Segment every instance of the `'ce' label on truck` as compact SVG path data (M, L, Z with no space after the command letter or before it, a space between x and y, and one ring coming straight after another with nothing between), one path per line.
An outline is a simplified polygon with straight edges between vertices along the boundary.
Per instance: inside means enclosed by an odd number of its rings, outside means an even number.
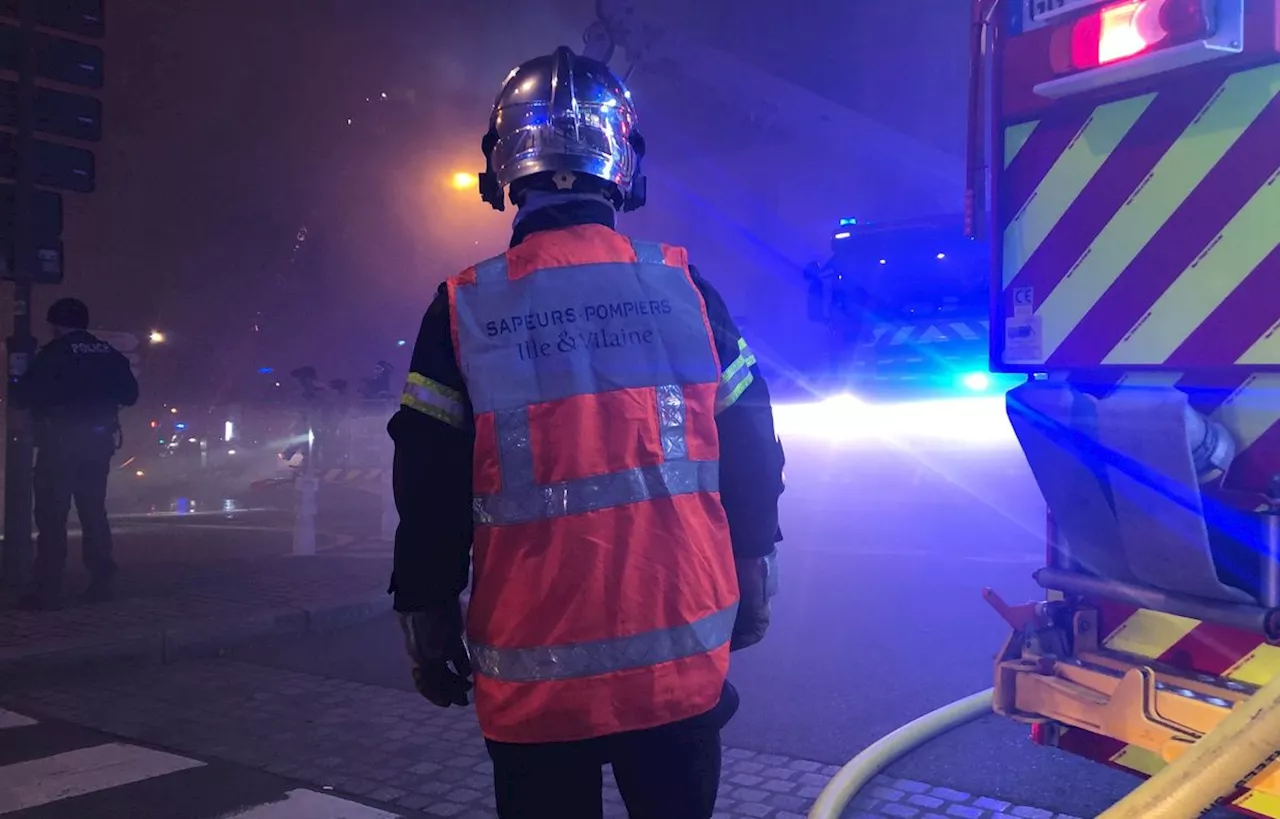
M1030 316L1034 311L1034 288L1025 287L1023 288L1017 288L1012 291L1013 309L1015 316Z

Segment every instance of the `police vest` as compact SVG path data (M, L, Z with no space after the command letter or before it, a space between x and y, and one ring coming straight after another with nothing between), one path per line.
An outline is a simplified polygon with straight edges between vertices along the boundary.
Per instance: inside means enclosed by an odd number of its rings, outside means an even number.
M703 299L691 279L684 249L632 242L605 226L586 225L535 234L505 254L475 266L447 283L455 348L475 418L473 509L475 523L473 584L466 627L476 675L476 706L484 735L499 742L530 743L573 741L659 726L706 713L717 704L726 675L738 593L727 520L718 495L718 440L714 411L721 370Z

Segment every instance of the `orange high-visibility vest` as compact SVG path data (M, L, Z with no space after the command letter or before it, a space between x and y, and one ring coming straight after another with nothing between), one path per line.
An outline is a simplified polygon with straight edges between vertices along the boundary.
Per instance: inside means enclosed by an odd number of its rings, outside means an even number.
M684 248L633 242L603 225L585 225L534 234L503 255L469 269L448 283L454 345L475 417L474 487L474 574L466 627L476 678L476 705L483 734L494 741L521 743L573 741L659 726L706 713L717 704L727 672L738 591L727 521L718 493L718 441L714 410L722 374L704 303L690 275Z

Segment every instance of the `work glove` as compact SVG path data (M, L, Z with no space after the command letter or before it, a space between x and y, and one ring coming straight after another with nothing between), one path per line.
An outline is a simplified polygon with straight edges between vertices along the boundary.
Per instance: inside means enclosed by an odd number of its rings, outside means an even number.
M763 639L770 623L771 613L771 599L778 591L777 554L776 550L768 556L761 558L739 559L735 560L740 594L740 601L730 645L731 652L755 645Z
M473 687L471 680L472 668L463 637L463 622L460 601L456 600L429 610L399 614L399 619L405 638L407 651L413 664L412 671L416 689L429 701L438 707L463 706L468 704L468 693Z

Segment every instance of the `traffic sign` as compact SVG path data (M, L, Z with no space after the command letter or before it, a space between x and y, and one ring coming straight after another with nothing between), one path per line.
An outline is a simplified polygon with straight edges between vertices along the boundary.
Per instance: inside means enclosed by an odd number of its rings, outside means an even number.
M23 281L44 284L61 284L64 275L63 256L63 244L60 239L51 243L45 242L36 247L34 263L21 270L16 263L16 245L12 242L0 246L0 279L7 281Z
M63 275L63 262L61 237L63 224L62 196L54 192L35 190L32 199L32 228L35 259L32 271L21 271L26 279L38 283L61 283ZM0 279L14 280L18 269L15 258L17 233L16 226L16 185L0 183Z
M31 36L35 54L36 77L92 89L100 89L103 85L104 54L101 47L49 34L35 33ZM23 54L21 28L11 25L2 25L0 29L0 68L15 71L22 70Z
M41 0L34 4L35 21L38 25L88 38L102 38L105 34L103 0ZM19 19L23 0L0 0L0 16Z
M33 228L38 236L56 237L61 235L63 230L63 204L61 195L52 191L35 190L32 199L32 216ZM0 238L12 238L16 225L16 186L11 183L0 183Z
M34 127L36 131L77 140L93 142L100 140L102 131L102 102L95 97L47 88L38 87L33 90L35 117ZM16 129L19 125L18 84L0 80L0 124Z
M32 140L32 153L35 185L90 194L95 189L95 157L91 151L67 145L39 140ZM16 179L18 168L17 141L14 135L9 133L0 133L0 178Z

